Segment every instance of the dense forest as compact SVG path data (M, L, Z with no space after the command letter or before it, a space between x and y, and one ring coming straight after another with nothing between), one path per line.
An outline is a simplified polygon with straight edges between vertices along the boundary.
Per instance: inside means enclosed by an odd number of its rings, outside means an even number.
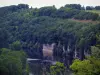
M94 7L90 6L84 7L79 4L67 4L64 6L58 9L54 6L43 7L39 8L28 8L30 7L26 4L19 4L17 5L8 6L4 7L0 7L0 75L24 75L24 73L28 73L28 66L26 62L26 57L43 59L43 53L42 48L43 50L43 44L50 44L55 43L54 49L53 50L53 54L54 60L62 62L64 62L68 69L70 67L68 66L72 64L72 66L71 67L76 73L74 74L78 75L82 75L81 71L80 74L77 73L78 71L80 68L76 69L72 67L76 66L74 65L72 63L74 59L78 58L79 60L74 61L77 65L77 62L81 63L81 60L87 59L87 60L82 62L91 63L87 61L91 60L92 62L92 57L90 58L86 58L86 56L90 56L91 55L96 56L92 50L97 49L100 53L100 14L91 12L88 12L88 10L100 10L100 6L96 6ZM100 71L98 71L98 74L96 74L97 72L96 70L96 73L90 74L83 74L84 75L99 75L100 73ZM100 62L99 57L100 59L100 54L97 55L98 59L96 59ZM92 49L90 48L93 47Z

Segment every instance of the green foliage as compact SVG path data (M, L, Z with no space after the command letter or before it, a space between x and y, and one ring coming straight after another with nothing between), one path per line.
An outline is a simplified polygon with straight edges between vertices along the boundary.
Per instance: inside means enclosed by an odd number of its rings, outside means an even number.
M14 50L21 50L22 48L21 49L21 45L20 41L16 41L11 44L11 49Z
M72 19L85 20L96 20L100 18L98 14L99 13L88 12L83 9L85 8L80 6L82 5L76 4L65 5L65 6L58 9L55 8L55 6L44 7L40 8L29 8L27 4L21 4L17 5L16 7L16 5L4 7L0 7L0 48L9 48L12 50L5 49L1 49L0 52L0 72L1 72L6 75L19 75L23 74L23 69L26 69L25 64L26 66L26 57L24 53L24 52L18 50L22 50L21 49L25 51L29 57L42 59L43 54L42 50L43 44L49 44L56 43L56 46L54 52L54 56L56 56L62 59L64 57L63 52L64 54L63 47L65 48L65 57L69 59L69 60L73 60L73 55L75 48L80 52L83 53L78 55L84 56L84 50L87 52L89 50L90 46L96 45L96 47L100 46L100 40L99 36L100 28L100 23L90 22L85 23L80 21L78 22ZM78 61L79 66L79 69L77 69L74 67L77 71L78 70L81 69L81 70L79 72L85 74L84 72L86 71L86 73L91 74L92 73L99 73L97 66L99 66L99 60L96 60L97 56L99 59L98 48L93 47L93 56L95 55L96 58L93 58L82 61ZM58 63L56 65L51 67L51 70L53 74L60 74L65 69L63 65L64 64ZM93 69L96 72L90 72L92 71L92 66L96 67L96 69ZM67 52L68 49L68 46L70 50L71 51ZM87 65L85 71L84 68L85 68L84 65ZM24 70L24 72L28 72L28 68L27 70ZM80 68L80 66L84 67L82 69ZM96 63L94 62L92 61L96 61ZM98 9L98 7L95 8ZM66 52L67 53L67 57L66 54ZM73 20L68 20L71 19ZM89 69L91 70L86 70Z
M100 10L100 6L95 6L96 11L97 10Z
M95 8L91 6L86 6L86 10L93 10Z
M96 46L100 48L100 34L99 31L96 35Z
M91 49L92 56L94 56L96 58L100 59L100 49L98 47L92 46Z
M85 60L81 61L77 59L76 59L70 67L73 71L75 75L99 75L100 73L100 60L98 60L93 58L89 58L89 60ZM90 59L91 59L91 60L90 61Z
M97 20L99 16L97 13L87 12L83 11L82 10L79 14L74 16L75 19L84 20Z
M57 45L57 47L54 54L56 57L56 55L60 57L61 59L63 56L63 51L62 47L64 46L66 51L67 49L68 43L72 54L76 45L76 49L78 49L83 52L84 49L89 50L88 48L92 45L95 45L96 39L96 33L99 32L100 24L93 22L95 23L89 22L85 23L74 21L75 17L80 20L80 19L85 20L96 20L98 16L97 14L84 11L80 5L75 4L67 5L58 9L55 8L55 6L51 6L39 8L28 8L28 5L24 4L20 4L18 5L5 7L1 7L0 10L3 12L0 12L0 35L0 48L6 47L7 49L10 45L9 49L10 48L14 50L23 50L27 53L29 57L35 58L39 58L41 59L43 55L42 49L42 45L45 44L50 43L48 44L56 43ZM58 45L59 43L60 41L60 46ZM71 18L72 20L70 20L68 19ZM69 54L70 56L70 53ZM62 56L59 56L60 55Z
M65 71L65 67L63 63L57 62L56 65L50 67L50 71L51 75L63 75Z
M76 59L72 65L69 67L74 71L75 75L93 75L93 66L90 62L89 60L79 61L81 60Z
M75 9L81 10L82 8L80 4L66 4L65 7Z
M12 51L8 49L4 48L2 49L0 49L1 52L0 57L0 75L22 75L26 72L23 71L26 70L26 66L25 68L26 64L26 54L22 51Z
M86 10L86 12L90 12L99 14L100 16L100 10Z
M70 67L73 71L75 75L99 75L100 73L100 49L96 47L92 46L91 49L92 53L91 56L86 59L82 61L77 59L75 60L74 61L72 65Z
M53 15L57 9L56 10L55 6L49 6L47 7L43 7L39 9L39 16L53 16Z
M8 46L8 36L9 38L8 34L7 30L6 30L2 28L0 28L0 48L7 48Z

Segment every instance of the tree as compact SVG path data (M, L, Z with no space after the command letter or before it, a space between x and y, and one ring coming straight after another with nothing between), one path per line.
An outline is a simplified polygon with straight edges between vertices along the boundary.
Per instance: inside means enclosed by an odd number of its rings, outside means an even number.
M11 49L14 50L21 50L22 49L20 41L16 41L11 44Z
M81 61L77 59L75 60L74 61L74 62L70 67L74 72L75 75L92 75L93 73L92 74L93 70L93 65L89 63L91 62L88 60Z
M99 49L95 47L91 47L92 54L91 55L91 56L86 59L82 61L78 59L74 60L73 64L69 67L73 70L73 71L75 75L99 75L100 73L100 49Z
M47 7L43 7L39 9L39 16L52 16L55 12L57 9L56 10L55 6L49 6Z
M91 52L92 54L91 55L96 58L100 59L100 49L98 47L92 46L91 48Z
M66 4L65 7L70 8L81 10L82 8L80 4Z
M97 10L100 10L100 6L95 6L96 11Z
M96 35L96 46L100 48L100 34L99 31Z
M86 6L86 10L93 10L95 8L91 6Z
M8 46L8 37L9 39L8 34L6 30L2 28L2 30L0 27L0 48L7 48Z
M18 6L18 9L28 9L29 7L29 5L25 4L18 4L17 8Z
M23 75L25 73L26 69L26 64L27 66L26 61L26 54L22 51L12 51L8 49L4 48L2 49L0 49L1 52L0 57L0 75Z
M56 61L56 65L50 67L50 71L51 75L64 75L65 69L65 67L63 63L57 62Z

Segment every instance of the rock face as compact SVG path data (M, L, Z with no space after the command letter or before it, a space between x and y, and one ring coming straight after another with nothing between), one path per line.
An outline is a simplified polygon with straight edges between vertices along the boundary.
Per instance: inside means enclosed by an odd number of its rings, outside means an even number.
M49 44L43 44L43 55L44 59L51 59L52 61L53 57L53 53L54 45L56 44L52 43L51 45Z
M47 60L57 61L64 62L67 67L69 68L69 65L71 65L74 58L75 60L77 58L82 60L86 57L85 56L89 55L88 49L90 49L88 47L90 46L86 46L86 45L82 47L78 46L77 45L76 41L72 38L73 39L70 39L66 38L68 39L64 38L67 40L63 41L60 41L54 42L50 44L46 43L48 44L45 44L37 42L33 44L35 45L31 44L30 45L26 51L30 58L44 59ZM27 49L26 47L25 49Z
M44 59L52 60L57 61L64 62L67 67L69 67L70 64L71 66L73 59L77 59L75 58L83 60L86 55L88 55L88 51L87 53L86 51L83 47L83 49L75 47L77 46L71 42L70 41L65 43L66 44L62 44L60 41L57 43L47 44L43 44L43 55Z
M76 58L83 60L85 57L85 56L89 55L88 52L89 54L88 50L90 46L86 46L86 44L82 46L78 46L78 44L76 42L75 38L71 37L67 38L66 37L64 41L57 40L57 42L54 42L50 44L46 43L48 44L45 44L37 42L33 45L32 44L29 46L29 50L26 50L29 52L27 52L30 57L33 58L44 59L56 61L64 62L67 67L69 67L70 64L71 66L73 59L77 59Z

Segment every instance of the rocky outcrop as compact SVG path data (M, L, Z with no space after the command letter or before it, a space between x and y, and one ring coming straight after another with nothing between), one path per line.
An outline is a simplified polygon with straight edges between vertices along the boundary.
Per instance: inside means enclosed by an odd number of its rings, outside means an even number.
M53 51L55 43L51 43L53 44L43 44L43 55L44 59L48 59L53 60Z

